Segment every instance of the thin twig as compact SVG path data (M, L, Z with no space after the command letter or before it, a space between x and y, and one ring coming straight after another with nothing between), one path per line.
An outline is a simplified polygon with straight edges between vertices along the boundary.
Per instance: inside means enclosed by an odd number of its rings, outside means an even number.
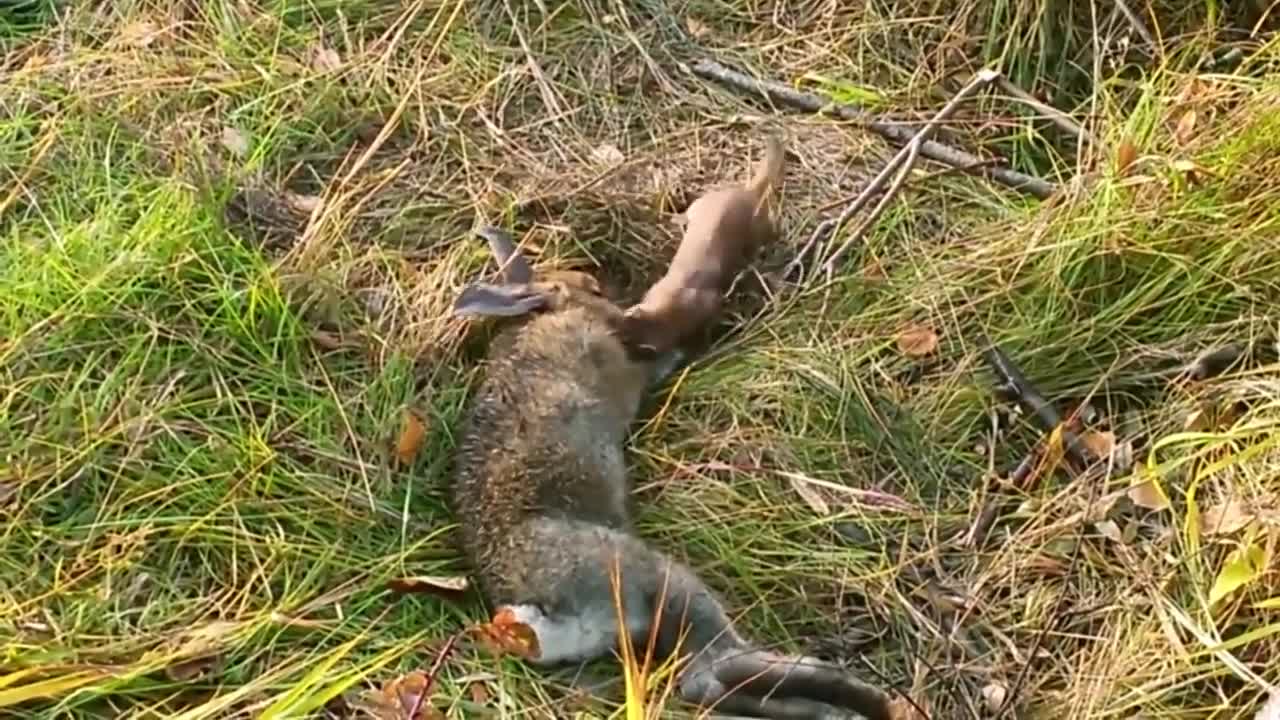
M883 182L888 173L896 169L897 174L890 186L870 213L825 263L825 269L828 276L832 276L835 267L847 252L878 219L893 198L899 193L921 152L921 148L931 134L959 108L960 104L981 88L989 85L1001 76L999 72L991 69L982 69L929 120L919 129L907 144L893 157L871 185L864 191L868 196L877 189L876 185ZM835 233L844 219L853 214L846 210L831 230ZM855 205L862 206L866 201L855 200Z
M794 90L784 84L768 80L759 80L730 69L715 61L700 60L687 68L694 75L773 102L810 113L829 113L841 119L857 123L893 142L906 145L915 134L911 125L878 118L854 106L831 102L819 96ZM972 154L934 141L925 141L918 152L924 157L956 168L971 168L974 173L982 175L1007 186L1042 199L1048 198L1057 188L1054 183L1004 167L991 167Z
M1143 39L1146 43L1154 49L1159 49L1155 39L1140 16L1136 13L1126 0L1115 0L1116 5L1124 15L1134 29Z
M1090 143L1094 142L1092 135L1070 116L1054 107L1043 102L1030 93L1018 86L1006 77L1001 77L997 82L1003 90L1015 99L1041 113L1064 131L1076 137L1081 138Z

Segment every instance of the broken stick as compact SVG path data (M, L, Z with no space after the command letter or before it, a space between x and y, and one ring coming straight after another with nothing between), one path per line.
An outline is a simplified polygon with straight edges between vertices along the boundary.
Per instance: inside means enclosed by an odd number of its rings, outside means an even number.
M766 80L759 80L728 68L715 61L703 60L692 64L689 69L694 75L773 102L811 113L830 112L841 119L860 123L888 140L900 144L909 143L915 134L911 125L880 119L854 106L830 102L819 96L794 90L784 84ZM1056 189L1054 183L1004 167L994 167L973 155L935 141L926 141L921 144L919 154L929 159L969 172L978 173L1007 186L1042 199L1048 198Z
M836 232L841 225L864 205L869 197L878 190L891 172L898 171L892 183L874 208L845 241L825 262L825 270L829 278L834 272L835 266L883 212L889 203L900 191L917 160L928 137L939 125L952 115L962 102L979 89L990 84L1001 76L997 71L986 69L980 71L939 111L918 130L907 144L893 157L853 203L839 216L831 227L829 232ZM801 252L800 258L807 252L808 246L820 241L821 224Z
M1063 420L1057 408L1053 406L1025 376L1017 365L994 343L990 343L988 348L983 351L983 357L1000 382L999 389L1014 397L1025 410L1035 416L1045 432L1052 432L1061 425ZM1075 433L1065 427L1061 427L1063 446L1070 460L1082 469L1091 465L1093 458Z

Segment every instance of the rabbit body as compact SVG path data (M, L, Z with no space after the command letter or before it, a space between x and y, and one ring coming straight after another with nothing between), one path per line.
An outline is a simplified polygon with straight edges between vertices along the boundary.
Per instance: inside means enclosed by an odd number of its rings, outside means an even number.
M587 276L570 273L534 284L541 308L501 331L491 344L484 377L464 419L455 461L451 503L460 527L460 544L477 585L495 612L506 611L532 630L537 639L536 664L548 666L599 658L618 646L618 597L627 630L639 649L647 646L653 630L660 658L678 650L693 654L678 678L679 695L687 701L751 717L804 720L866 718L887 720L887 700L879 691L847 678L839 669L808 659L786 658L755 649L735 631L718 598L690 569L648 546L633 533L629 509L629 485L623 447L648 386L662 373L662 360L629 352L616 333L622 313Z

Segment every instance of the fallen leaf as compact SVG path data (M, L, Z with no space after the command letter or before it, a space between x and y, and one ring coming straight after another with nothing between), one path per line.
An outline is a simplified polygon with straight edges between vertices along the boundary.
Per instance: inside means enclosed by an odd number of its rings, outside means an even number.
M1195 135L1197 120L1197 112L1193 109L1189 109L1179 118L1174 131L1174 137L1178 144L1182 146L1186 146L1194 139Z
M1134 504L1147 509L1160 511L1168 508L1170 504L1168 497L1155 479L1149 479L1131 485L1128 491L1128 496Z
M1130 168L1137 159L1137 149L1135 145L1132 141L1126 139L1120 143L1116 151L1115 166L1116 173L1121 176L1125 176Z
M816 514L823 517L831 514L829 505L816 488L798 476L788 475L792 487L810 509Z
M470 586L468 578L464 576L411 576L387 581L387 588L398 594L429 594L450 597L466 593Z
M410 465L421 449L424 442L426 431L424 424L417 414L410 410L405 410L403 417L402 427L398 437L396 447L396 457L402 465Z
M339 336L322 330L314 329L309 332L310 340L323 349L331 351L341 350L346 345Z
M192 682L213 673L221 665L221 658L216 654L184 660L170 665L165 668L166 677L175 682Z
M380 689L365 692L355 704L363 711L379 720L443 720L443 714L427 702L433 679L421 671L413 671L403 676L391 680Z
M1004 685L992 682L986 685L981 690L984 701L989 712L993 713L998 713L1004 705L1007 697L1007 689Z
M472 633L495 654L510 654L535 660L540 654L540 648L536 634L531 627L518 621L510 609L505 607L498 610L489 623L481 623L471 628Z
M250 142L246 134L238 129L230 126L223 128L221 135L221 142L224 147L235 156L242 159L248 155L250 151Z
M904 354L910 357L921 357L929 355L935 351L939 342L938 335L930 328L919 325L912 325L902 331L897 338L898 349Z
M1080 441L1084 446L1096 459L1105 460L1110 457L1115 448L1115 434L1109 431L1087 431L1079 435Z
M1183 159L1173 161L1172 166L1174 170L1182 174L1185 178L1187 182L1193 185L1197 185L1204 181L1205 177L1213 176L1213 173L1203 166L1191 160Z
M17 485L8 482L0 481L0 506L4 505L16 496L18 490Z
M878 258L873 257L866 262L862 268L862 275L863 279L869 282L879 282L886 279L888 275L883 265Z
M302 194L290 192L286 192L284 198L287 204L297 212L309 215L321 205L322 201L319 196Z
M472 702L478 705L487 705L491 699L491 695L485 683L479 681L475 681L468 684L468 694Z
M1259 577L1265 571L1265 551L1259 546L1255 544L1244 548L1238 548L1228 555L1209 593L1209 602L1211 607L1235 591L1249 584Z
M1101 535L1119 544L1123 544L1123 536L1119 527L1114 521L1108 520L1103 520L1095 523L1095 527Z
M625 159L625 157L621 150L615 145L606 143L598 146L592 150L592 155L593 159L600 163L611 166L622 163Z
M162 33L162 29L154 22L149 20L138 20L126 24L120 31L117 38L120 43L128 47L142 48L151 45L158 36Z
M707 24L692 16L686 16L686 28L691 36L695 39L701 39L707 36L710 32L710 28Z
M1221 535L1230 534L1244 528L1256 518L1234 495L1223 502L1204 511L1202 517L1201 526L1205 534L1212 535Z
M890 701L888 716L891 720L927 720L928 715L923 714L907 697L899 696ZM923 702L916 703L923 706Z
M312 54L312 66L317 70L321 72L332 72L341 68L342 64L342 60L340 54L334 49L328 47L321 44L316 47Z

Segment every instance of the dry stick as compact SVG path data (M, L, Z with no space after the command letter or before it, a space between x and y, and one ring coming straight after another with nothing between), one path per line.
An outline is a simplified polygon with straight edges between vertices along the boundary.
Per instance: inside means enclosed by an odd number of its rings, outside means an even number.
M1092 144L1094 140L1091 134L1070 116L1054 107L1043 102L1005 77L1002 77L997 81L1001 88L1013 98L1043 114L1062 130L1072 135L1083 139Z
M987 350L983 351L983 357L1000 382L1000 388L1012 395L1025 410L1035 416L1045 432L1051 432L1062 425L1061 413L1029 382L1014 362L994 343L990 343ZM1090 466L1092 458L1089 453L1075 433L1062 426L1061 430L1064 448L1069 458L1080 468Z
M1115 0L1116 5L1124 15L1136 32L1142 37L1144 41L1154 49L1158 49L1155 39L1143 21L1128 3L1127 0Z
M890 202L900 191L920 154L922 145L927 141L929 135L958 109L960 104L979 89L990 84L1000 77L1000 73L990 69L982 69L929 120L919 129L907 144L889 162L864 191L864 195L869 196L878 189L890 172L897 170L897 174L889 188L882 196L876 206L825 263L825 271L830 278L838 262L880 216ZM831 229L833 234L856 210L845 209ZM850 207L860 208L866 201L859 197ZM816 231L809 243L815 242L818 237Z
M880 119L854 106L831 102L814 94L796 91L784 84L767 80L759 80L730 69L715 61L703 60L694 63L688 68L694 75L776 103L811 113L829 113L841 119L858 123L889 140L901 144L909 143L914 135L911 125ZM989 167L978 157L935 141L925 141L918 152L924 157L956 168L971 168L975 172L1007 186L1042 199L1048 198L1056 189L1054 183L1004 167Z

